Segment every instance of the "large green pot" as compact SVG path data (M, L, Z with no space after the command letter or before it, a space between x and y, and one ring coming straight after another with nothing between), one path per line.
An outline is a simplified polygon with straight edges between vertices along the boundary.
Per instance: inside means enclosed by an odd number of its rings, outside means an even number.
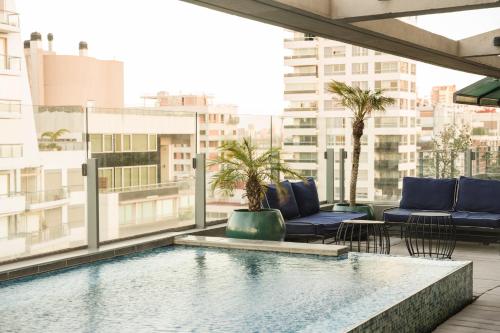
M365 213L368 215L367 219L372 220L376 219L375 218L374 211L372 206L367 204L357 204L353 207L352 207L347 203L338 203L334 205L333 211L342 212L354 212Z
M261 211L251 212L246 209L238 209L233 212L228 221L226 229L226 236L232 238L283 241L286 233L285 224L282 214L278 209L262 209Z

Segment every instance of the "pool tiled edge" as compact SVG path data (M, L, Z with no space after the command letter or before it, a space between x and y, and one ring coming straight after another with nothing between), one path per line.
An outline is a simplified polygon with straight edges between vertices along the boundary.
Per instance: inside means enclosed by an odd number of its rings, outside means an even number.
M399 303L383 311L355 327L352 327L348 332L356 333L367 332L429 332L469 304L473 301L473 266L472 262L467 262L462 266L439 280L405 299Z
M346 246L318 244L304 243L254 240L237 239L218 237L199 236L189 235L179 236L174 238L174 244L181 245L212 247L258 251L280 252L298 254L308 254L337 257L348 253L348 249Z
M225 226L225 224L207 226L205 229L192 229L184 231L172 232L168 232L131 239L119 241L103 245L97 250L82 249L60 253L51 254L43 257L28 259L6 264L0 265L0 282L38 274L88 263L143 251L160 247L173 245L173 240L175 236L190 234L195 234L212 231Z

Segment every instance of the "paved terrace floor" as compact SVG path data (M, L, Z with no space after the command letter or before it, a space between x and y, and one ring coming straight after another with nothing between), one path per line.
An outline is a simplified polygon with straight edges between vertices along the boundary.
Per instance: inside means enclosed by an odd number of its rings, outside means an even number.
M489 332L500 332L500 244L490 245L485 245L477 243L459 242L453 254L453 259L462 260L469 260L473 261L473 284L475 301L470 305L438 327L434 332L438 333ZM405 243L398 238L391 238L391 254L400 255L408 255Z

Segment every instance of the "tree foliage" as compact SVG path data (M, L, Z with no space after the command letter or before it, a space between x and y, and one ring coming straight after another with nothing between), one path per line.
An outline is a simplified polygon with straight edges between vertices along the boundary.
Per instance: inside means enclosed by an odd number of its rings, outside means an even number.
M278 193L282 198L285 193L284 189L279 185L280 180L278 175L281 173L286 177L303 179L301 175L291 169L285 164L281 163L279 156L280 149L272 148L260 153L255 145L253 145L250 138L244 138L242 142L234 141L224 142L219 148L219 153L217 158L209 162L209 166L216 165L220 167L219 171L214 174L211 180L211 187L212 191L218 191L224 195L232 195L237 188L243 187L245 191L244 195L248 200L249 211L257 211L261 210L261 203L267 190L268 184L273 183L277 185Z
M385 108L395 102L394 98L383 96L384 90L378 90L372 91L350 86L342 82L332 81L328 86L328 90L338 97L339 97L342 105L352 111L353 116L352 125L353 144L352 161L350 192L350 206L354 207L356 204L356 192L359 163L359 159L361 151L361 139L364 129L364 121L370 116L373 111L385 111Z

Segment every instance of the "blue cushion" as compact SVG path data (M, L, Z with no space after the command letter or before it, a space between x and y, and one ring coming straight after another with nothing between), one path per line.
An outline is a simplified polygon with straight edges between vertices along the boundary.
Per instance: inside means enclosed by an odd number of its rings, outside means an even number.
M488 228L500 228L500 214L480 212L452 212L451 214L454 224L458 226L483 227Z
M279 209L283 215L284 219L290 219L295 218L299 216L299 209L293 192L292 187L289 181L282 181L280 184L286 192L286 197L281 200L278 194L278 190L274 184L268 185L263 206L267 208Z
M456 179L435 179L429 178L403 177L403 183L402 198L400 204L400 208L409 209L448 211L453 209L455 198L455 192L457 181Z
M412 213L417 211L419 210L408 209L398 208L394 208L392 209L386 210L383 217L385 222L407 222L408 219L411 214Z
M287 221L286 222L286 229L287 235L305 234L324 235L335 233L342 221L356 219L364 219L368 216L364 213L336 212L329 212L321 211L317 213L306 217L301 217Z
M457 211L479 212L500 213L500 181L494 180L487 180L464 177L460 177L459 184L457 201L455 209Z
M299 211L301 216L308 216L316 213L320 211L320 206L317 189L313 178L308 178L306 182L301 181L292 183L292 188L298 205Z

